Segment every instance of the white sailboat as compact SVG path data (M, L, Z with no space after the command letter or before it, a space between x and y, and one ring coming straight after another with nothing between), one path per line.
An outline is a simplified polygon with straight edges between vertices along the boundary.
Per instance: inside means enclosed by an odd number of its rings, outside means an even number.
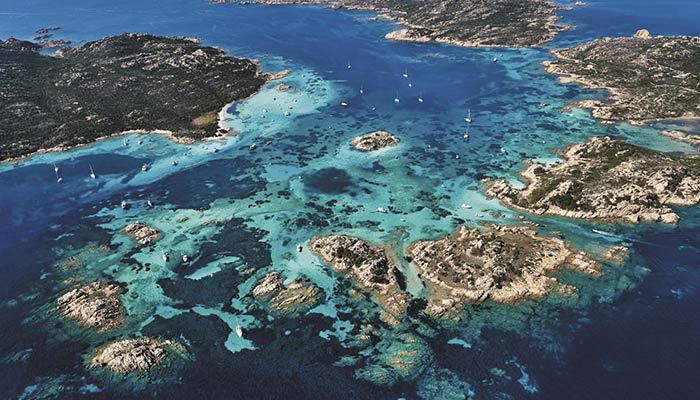
M348 61L347 68L347 69L351 69L352 67L352 66Z
M144 163L141 168L141 169L143 172L148 171L150 167L149 165L150 164Z
M408 78L409 74L408 76L407 69L405 69L405 72L401 75L405 78Z
M236 333L239 337L243 337L244 333L242 326L238 325L236 327Z
M467 117L465 117L465 122L470 123L472 122L471 111L469 107L468 110Z
M410 81L408 84L409 89L410 88L412 88L412 84Z
M399 103L400 101L399 96L398 98L398 93L397 91L396 96L393 101L396 103Z
M124 200L122 200L120 206L122 209L126 210L128 207L128 203Z
M169 260L169 255L167 253L163 253L161 256L164 262L168 262Z
M184 254L182 256L182 261L186 263L186 261L187 263L189 259L188 255Z
M419 101L417 102L423 103L424 101L423 96L422 98L422 94L419 94L419 96L417 100Z
M123 145L126 146L128 145L128 143L126 139L127 138L123 138Z
M148 208L149 207L153 207L153 204L149 198L147 201Z
M464 135L463 136L464 139L467 140L468 140L470 136L469 131L470 133L469 128L469 126L468 126L466 131Z
M57 174L59 172L59 168L54 162L53 164L55 173Z
M362 84L359 91L359 92L362 96L364 93L364 89Z
M96 175L91 165L92 164L89 164L90 170L90 176L92 179L96 179Z

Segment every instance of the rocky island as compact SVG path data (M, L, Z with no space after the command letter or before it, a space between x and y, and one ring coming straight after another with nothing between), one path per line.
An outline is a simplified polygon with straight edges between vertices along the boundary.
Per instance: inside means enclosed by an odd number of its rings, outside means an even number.
M680 218L669 206L690 206L700 204L700 158L669 155L605 137L593 137L585 143L571 146L563 155L565 161L551 167L531 163L521 175L529 182L525 189L516 189L504 180L487 183L487 194L500 200L506 205L537 214L610 221L625 221L633 223L658 221L673 224Z
M648 31L641 30L631 38L602 38L574 47L554 51L557 61L545 62L547 72L562 75L560 82L564 83L577 82L588 88L606 88L610 94L610 102L591 100L584 101L579 105L591 109L594 117L608 122L619 121L629 121L638 125L650 120L696 118L700 116L700 38L684 36L662 36L652 37Z
M284 279L277 271L269 273L262 278L252 290L253 297L266 304L274 315L302 315L318 304L320 298L322 293L320 289L312 283L301 279L297 279L288 285L284 285Z
M225 104L245 98L257 92L266 81L266 76L260 72L257 64L250 60L227 56L223 50L214 47L202 46L195 39L179 37L164 37L145 34L122 34L87 43L79 47L59 49L54 57L40 54L38 44L11 38L0 42L0 160L19 157L41 150L62 149L92 142L98 138L129 130L165 131L180 139L194 140L218 135L217 114Z
M556 34L568 27L556 23L558 18L555 13L557 6L549 0L459 0L448 2L437 0L412 1L408 0L338 0L334 1L318 0L255 0L254 3L271 5L292 4L326 4L330 7L381 12L381 18L394 20L407 28L392 32L386 35L386 39L419 42L438 42L469 47L525 47L536 46L553 39ZM214 3L246 3L238 0L213 0Z
M596 276L601 275L601 266L581 253L573 252L562 239L541 236L531 228L490 225L487 231L460 226L455 233L436 240L419 241L410 245L406 251L407 256L419 269L423 280L429 283L430 288L428 314L440 315L466 301L480 301L489 300L502 303L513 303L526 298L541 298L551 291L557 280L549 274L565 266Z
M91 361L91 368L100 367L108 369L119 374L125 374L133 372L147 372L164 361L170 355L177 352L184 352L184 347L176 342L165 340L160 340L148 337L138 337L140 338L122 340L108 345L98 351Z
M379 130L356 137L352 141L352 145L358 150L367 152L371 151L375 151L380 149L397 145L399 143L399 139L390 133L386 131Z
M149 244L159 239L161 235L159 231L153 228L142 222L136 222L126 226L126 227L121 230L136 240L136 246L141 247Z
M124 290L121 287L113 284L107 284L99 281L90 283L72 290L58 298L57 302L59 314L71 319L83 327L96 329L97 331L102 332L118 327L122 324L124 316L124 311L121 303L120 296Z
M408 305L408 295L401 290L399 283L401 276L396 261L390 259L384 249L361 239L343 235L333 235L314 238L308 247L325 262L331 265L336 272L345 274L352 279L359 288L369 293L375 302L381 306L389 314L383 313L384 319L393 323L399 317L405 313Z

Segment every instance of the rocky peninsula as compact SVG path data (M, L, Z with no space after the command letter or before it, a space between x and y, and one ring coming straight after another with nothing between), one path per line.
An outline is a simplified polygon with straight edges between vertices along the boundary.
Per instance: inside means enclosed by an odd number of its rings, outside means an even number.
M141 247L149 244L157 240L161 237L161 233L157 230L153 228L142 222L136 222L126 226L126 227L121 230L136 240L136 246Z
M272 313L272 314L289 316L294 315L302 315L318 304L322 293L320 289L315 285L302 279L298 279L287 285L284 284L284 279L278 272L274 271L267 274L260 280L252 290L253 297L267 305Z
M59 150L92 142L101 137L129 130L165 131L177 138L195 140L219 135L217 121L216 115L224 105L256 93L267 80L254 61L228 56L222 49L200 45L196 39L177 37L164 37L145 34L122 34L87 43L79 47L59 49L54 56L39 54L40 44L10 38L0 42L0 160L19 157L41 150L54 149Z
M558 60L545 63L546 71L562 76L559 81L563 83L577 82L588 88L601 88L608 89L610 96L609 102L590 100L580 103L583 107L592 109L593 116L606 122L625 121L640 124L650 120L696 118L700 116L700 38L684 36L652 36L647 30L641 30L631 38L602 38L573 47L552 52Z
M103 283L98 281L90 283L72 290L58 298L57 302L59 314L71 319L81 326L103 332L118 327L123 323L124 315L124 311L121 302L120 296L123 292L122 288L116 285Z
M271 5L292 4L328 4L328 7L381 12L380 17L393 20L407 28L392 32L386 35L386 39L419 42L438 42L469 47L525 47L536 46L553 39L556 34L568 27L556 23L558 18L555 13L557 6L550 0L459 0L448 2L437 0L412 1L408 0L338 0L334 1L318 0L255 0L254 3ZM248 4L239 0L213 0L214 3L233 3Z
M551 166L530 164L521 175L529 182L525 189L514 189L505 179L487 183L487 195L500 199L506 205L534 213L576 218L610 221L624 221L633 223L658 221L671 224L675 223L680 219L670 206L692 206L700 203L700 158L665 154L605 137L594 137L584 143L571 146L563 154L564 162Z
M98 367L105 368L119 374L125 374L137 371L142 372L147 372L164 361L171 354L184 351L184 347L178 343L167 340L160 340L148 337L141 337L133 339L127 339L112 343L99 350L92 359L90 364L93 368Z
M440 315L466 301L477 302L488 300L509 304L528 298L541 298L551 291L557 280L549 274L566 266L595 276L601 275L601 266L581 253L573 252L562 239L541 236L531 228L490 225L488 230L472 229L462 226L453 234L434 240L419 241L407 247L406 254L419 269L423 280L430 285L428 314Z
M356 137L352 141L352 145L358 150L367 152L374 151L384 148L394 146L399 143L399 139L387 131L379 130Z
M345 274L353 280L357 287L369 293L375 302L390 314L384 314L384 320L393 321L405 313L408 305L408 295L400 289L399 280L401 275L394 260L390 259L383 248L358 238L342 235L333 235L314 238L308 247L325 262L331 265L336 272Z

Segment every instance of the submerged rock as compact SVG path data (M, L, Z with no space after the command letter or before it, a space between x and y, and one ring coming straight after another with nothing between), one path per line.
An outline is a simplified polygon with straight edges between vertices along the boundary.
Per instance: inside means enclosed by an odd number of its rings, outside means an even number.
M557 281L548 274L565 266L598 276L601 266L581 253L575 253L560 239L540 236L536 231L526 227L503 227L492 225L488 231L459 227L455 233L436 240L419 241L409 245L406 251L412 262L419 268L422 279L430 285L428 313L436 316L448 313L465 301L483 301L488 299L499 303L513 303L526 298L540 298L549 293Z
M521 174L530 182L526 189L516 189L503 179L489 185L486 192L489 196L498 198L506 205L538 214L546 214L566 217L613 221L677 223L679 217L670 206L692 206L700 203L700 158L665 154L608 138L595 137L582 144L571 146L564 154L565 162L551 166L532 164Z
M395 262L388 257L384 249L358 238L342 235L332 235L314 238L310 243L310 249L324 261L330 264L336 272L345 274L353 280L359 288L369 293L376 302L381 305L388 314L383 314L384 319L393 324L398 323L395 319L405 313L408 305L408 295L400 289L398 277L400 273Z
M368 359L366 366L356 371L355 376L360 379L366 380L378 385L387 386L392 386L401 381L411 381L417 378L433 360L433 353L427 343L418 335L407 332L381 340L375 347L378 354Z
M164 361L169 355L175 352L184 352L184 347L178 343L167 340L163 341L148 337L138 337L140 338L122 340L108 345L98 351L91 361L91 368L99 367L108 369L116 373L125 374L136 371L147 372Z
M274 314L284 315L303 314L318 304L322 292L317 286L312 283L302 279L298 279L294 281L287 286L284 285L284 280L279 273L275 271L268 274L259 281L252 291L252 295L257 299L266 303Z
M93 282L70 291L57 299L59 313L64 316L73 320L80 325L89 328L94 328L101 332L115 328L121 325L124 317L124 313L120 298L123 289L117 285L98 282Z
M147 245L157 240L161 237L161 233L157 230L153 228L142 222L136 222L129 225L122 229L123 232L129 235L134 238L137 242L137 247Z
M400 140L390 133L386 131L379 130L354 138L352 141L353 146L358 150L363 151L375 151L383 148L397 145Z

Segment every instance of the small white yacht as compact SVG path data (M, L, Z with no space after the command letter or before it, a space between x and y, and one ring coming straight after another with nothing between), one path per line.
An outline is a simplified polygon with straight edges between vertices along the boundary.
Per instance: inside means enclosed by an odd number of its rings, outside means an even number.
M399 103L400 101L399 97L398 96L398 92L396 96L393 100L395 103Z
M142 144L142 140L140 138L137 142L138 144Z
M470 123L472 122L471 111L469 108L468 111L466 118L465 116L465 122Z
M59 168L54 162L53 164L55 173L58 173L60 169Z
M89 164L90 170L90 176L92 179L96 179L96 175L91 165L92 164Z
M418 102L422 103L424 102L424 98L423 100L422 96L419 96L417 100L418 100Z
M463 208L468 209L472 209L472 206L469 205L465 203L464 203L460 206Z
M239 337L243 337L244 333L243 328L239 325L237 325L236 328L236 333Z
M188 255L184 254L182 256L182 261L186 263L186 261L187 263L189 259Z
M363 85L361 85L361 87L359 91L359 92L361 95L365 93L364 92Z
M412 88L412 84L410 81L408 84L409 89L410 88Z
M254 143L250 145L249 148L250 151L254 151L257 147L258 146Z
M405 69L405 72L401 75L405 78L408 78L409 74L408 76L407 69Z
M149 207L153 207L153 204L149 198L147 201L148 208Z
M460 159L460 158L459 154L456 154L455 157L455 159Z
M303 246L299 245L297 246L297 250L300 254L303 250Z
M285 111L284 114L284 116L288 116L291 114L287 111Z
M56 181L57 183L61 183L63 182L63 178L59 177L58 177Z
M388 213L387 210L383 209L385 208L379 207L376 210L377 212L382 213Z
M497 63L498 62L498 58L494 57L493 60L494 63Z
M169 260L169 255L167 253L163 253L161 256L163 260L163 261L168 262Z
M340 103L340 106L345 107L349 106L348 105L348 103L343 101L343 102Z
M503 154L507 153L507 150L506 149L502 147L500 150L502 154L503 152Z
M175 160L172 160L171 164L174 166L177 166L178 164L179 163Z
M352 67L352 66L349 62L347 65L347 69L351 69Z
M141 168L141 170L145 172L146 170L147 172L150 168L149 164L145 163L144 163Z
M123 138L123 145L126 146L128 145L128 143L126 139L127 138Z
M128 207L128 203L124 200L122 200L120 206L122 209L126 210Z

